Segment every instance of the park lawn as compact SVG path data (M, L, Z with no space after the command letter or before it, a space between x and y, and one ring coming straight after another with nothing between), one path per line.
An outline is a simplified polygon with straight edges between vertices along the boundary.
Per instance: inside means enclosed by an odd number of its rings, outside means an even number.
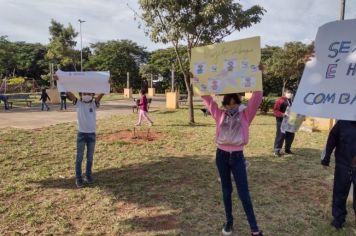
M218 235L224 222L224 214L219 183L214 161L215 148L213 143L214 125L211 117L203 117L200 111L196 111L197 123L194 127L187 125L187 109L175 111L160 110L150 113L156 124L149 132L157 132L158 140L133 143L129 140L116 140L107 138L121 130L132 130L136 115L114 116L105 120L98 121L98 134L94 165L95 186L76 190L73 176L74 168L76 128L75 123L57 125L47 128L28 131L24 130L7 129L0 132L0 235L18 234L95 235ZM301 155L293 157L273 158L271 151L275 130L273 116L257 116L251 127L251 140L244 153L250 165L248 169L250 188L259 225L266 235L274 236L355 235L355 217L350 213L345 228L338 233L329 226L333 170L323 170L320 165L320 149L324 145L327 134L322 132L308 133L298 132L295 143L295 151ZM249 235L248 225L240 203L234 189L234 202L235 228L242 236ZM348 206L351 212L350 202Z

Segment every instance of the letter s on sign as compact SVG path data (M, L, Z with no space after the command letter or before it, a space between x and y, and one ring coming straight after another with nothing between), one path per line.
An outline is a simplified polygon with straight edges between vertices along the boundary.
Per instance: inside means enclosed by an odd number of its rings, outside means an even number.
M339 45L341 43L339 42L333 42L329 47L329 51L334 52L334 55L330 55L329 53L328 57L331 58L335 58L338 54L338 49L332 47Z
M313 99L310 101L307 100L309 96L312 96L316 94L314 93L308 93L304 98L304 103L309 105L313 105Z

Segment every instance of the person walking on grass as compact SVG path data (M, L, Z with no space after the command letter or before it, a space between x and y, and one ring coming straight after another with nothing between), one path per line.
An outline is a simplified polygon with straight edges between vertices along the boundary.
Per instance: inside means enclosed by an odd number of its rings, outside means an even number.
M354 187L353 198L353 208L356 217L356 139L356 121L339 120L330 132L327 141L326 147L321 156L321 163L325 168L329 166L331 155L335 148L335 160L336 164L335 166L334 181L332 203L332 214L333 218L331 225L338 229L342 228L346 218L347 213L346 206L347 199L350 189L352 183Z
M274 155L278 157L282 156L281 151L284 142L285 140L285 153L290 155L294 154L291 150L292 144L294 140L295 134L290 132L288 132L282 133L281 128L282 122L284 117L289 115L288 114L289 108L292 106L293 92L294 91L290 88L286 88L284 91L284 95L277 100L274 106L273 111L276 118L276 135L274 145Z
M153 124L153 121L149 118L148 113L148 101L145 94L145 90L143 88L140 92L141 97L140 98L138 105L139 109L139 119L137 123L136 122L136 126L140 126L143 118L146 119L150 126L154 125Z
M62 92L60 93L61 101L61 110L67 110L67 101L66 103L67 97L66 92Z
M47 104L47 100L51 101L50 97L49 96L46 91L46 89L42 89L42 95L41 93L40 101L42 101L41 108L42 112L43 111L45 107L48 112L50 109L48 105Z
M262 100L262 92L254 92L246 108L241 103L241 97L237 94L230 94L224 95L222 104L224 109L220 109L211 96L202 96L203 101L214 119L216 123L216 143L217 147L216 156L216 163L219 174L220 175L223 199L226 217L226 222L222 230L223 235L231 235L233 231L232 199L231 197L233 189L232 185L231 172L236 184L238 194L241 201L251 229L251 235L256 236L261 236L264 234L259 229L255 216L252 202L249 191L246 167L246 163L243 152L244 146L248 144L249 134L249 127L253 119Z

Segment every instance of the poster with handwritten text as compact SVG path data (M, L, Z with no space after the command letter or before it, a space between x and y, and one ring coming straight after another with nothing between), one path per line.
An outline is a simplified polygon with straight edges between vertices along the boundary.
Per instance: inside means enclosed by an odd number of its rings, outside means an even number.
M190 69L194 77L192 80L195 95L223 94L256 91L262 91L262 74L258 67L261 58L260 37L253 37L234 41L200 47L193 48L192 53Z
M330 118L342 120L356 120L356 27L356 19L351 20L339 21L331 22L319 27L315 41L315 56L307 63L300 83L293 103L292 111L301 114L309 116L325 118Z

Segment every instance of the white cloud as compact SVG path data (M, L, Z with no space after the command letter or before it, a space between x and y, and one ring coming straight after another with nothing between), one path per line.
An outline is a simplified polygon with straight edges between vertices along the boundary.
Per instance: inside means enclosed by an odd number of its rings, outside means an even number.
M87 21L83 24L83 44L85 46L98 41L104 41L114 39L130 39L146 47L151 50L158 48L165 47L165 45L152 43L145 35L142 29L138 29L138 24L134 19L134 15L127 5L137 10L138 9L137 0L16 0L0 0L0 35L8 35L10 40L19 41L48 43L48 27L52 18L66 25L70 23L79 30L78 18L83 19ZM259 35L262 37L262 43L272 45L283 45L284 42L291 41L300 41L307 42L313 39L319 26L329 21L336 20L339 18L339 1L333 0L241 0L240 2L246 7L254 4L258 4L264 7L267 11L260 24L255 25L252 27L235 33L227 38L227 40L235 39ZM356 18L356 1L347 1L346 18Z

